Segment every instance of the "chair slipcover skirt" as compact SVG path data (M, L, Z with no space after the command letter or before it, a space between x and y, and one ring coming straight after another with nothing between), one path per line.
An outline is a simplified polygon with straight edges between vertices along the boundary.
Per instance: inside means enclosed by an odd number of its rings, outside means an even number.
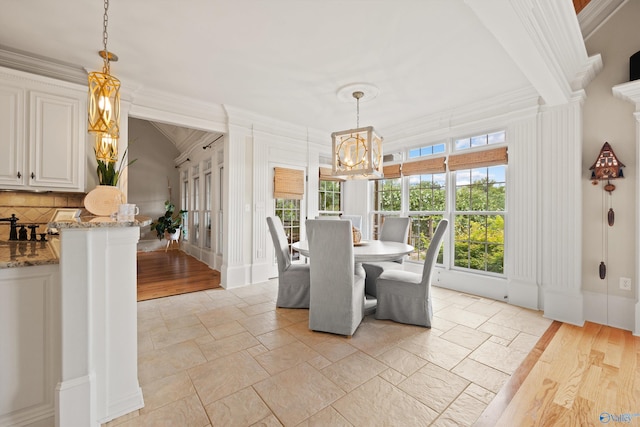
M279 217L268 217L267 221L272 238L278 263L278 292L276 306L283 308L309 308L310 290L310 269L308 264L292 264L290 259L288 241L281 221Z
M378 319L390 319L397 322L418 325L427 327L431 327L432 309L431 299L425 295L426 289L421 285L422 275L410 272L398 270L386 270L384 274L384 285L379 287L377 293L378 304L375 317Z
M309 322L309 330L320 331L349 336L353 335L364 316L364 277L356 275L354 265L353 244L351 226L349 222L343 221L307 220L307 234L309 242L311 274L311 280Z
M433 270L444 234L448 225L448 219L442 219L437 226L426 253L422 274L398 270L386 270L376 279L377 303L376 319L389 319L402 323L431 327L431 320L433 315L431 295L431 278Z

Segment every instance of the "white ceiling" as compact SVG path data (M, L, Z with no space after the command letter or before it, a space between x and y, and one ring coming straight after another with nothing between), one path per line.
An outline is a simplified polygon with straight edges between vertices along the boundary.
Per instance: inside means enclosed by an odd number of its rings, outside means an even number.
M439 112L447 111L500 94L533 87L544 99L549 83L540 81L527 72L532 66L552 68L537 52L521 50L541 44L539 39L526 39L534 30L521 31L520 22L508 22L515 13L540 23L536 16L558 6L538 6L550 1L562 3L559 25L569 27L570 32L579 27L570 0L518 0L512 8L510 0L195 0L174 1L112 0L109 9L108 46L120 59L111 65L111 72L122 81L123 92L134 94L150 90L159 90L204 102L230 106L322 131L339 130L356 126L355 101L343 102L335 95L342 86L361 82L375 85L380 90L376 100L361 100L360 125L374 125L383 136L387 127ZM97 0L3 0L0 21L0 48L27 53L81 67L89 71L101 69L102 63L96 52L102 48L103 1ZM488 18L492 11L499 11L499 22ZM530 3L530 10L517 10ZM577 70L565 70L565 76Z

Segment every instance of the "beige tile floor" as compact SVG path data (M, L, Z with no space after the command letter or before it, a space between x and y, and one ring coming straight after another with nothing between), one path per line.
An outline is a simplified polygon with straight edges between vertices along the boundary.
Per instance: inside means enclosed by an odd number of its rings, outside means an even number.
M494 301L440 288L433 288L435 314L432 329L375 320L373 316L366 317L352 338L309 331L307 309L275 309L277 280L234 290L218 289L147 301L138 303L139 375L145 402L145 408L109 422L106 426L194 426L471 426L552 322L537 312Z

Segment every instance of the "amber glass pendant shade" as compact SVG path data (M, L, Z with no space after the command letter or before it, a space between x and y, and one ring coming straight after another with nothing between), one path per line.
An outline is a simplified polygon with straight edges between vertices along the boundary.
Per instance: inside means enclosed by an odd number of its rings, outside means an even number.
M115 138L119 138L120 102L120 81L116 78L109 74L106 68L101 72L91 72L88 76L89 93L88 106L88 132L108 134Z
M116 162L118 159L118 139L111 136L112 135L101 133L97 133L95 138L95 147L94 147L96 159L100 161L107 162Z

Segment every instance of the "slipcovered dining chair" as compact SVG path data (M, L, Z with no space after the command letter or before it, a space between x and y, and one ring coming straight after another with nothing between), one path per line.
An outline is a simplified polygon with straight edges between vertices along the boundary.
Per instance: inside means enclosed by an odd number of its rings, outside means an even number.
M343 220L350 220L352 224L352 226L360 230L362 229L362 216L360 215L342 215L339 217Z
M407 243L410 227L410 217L389 217L384 220L379 236L379 240L384 241L390 241L403 243ZM376 280L385 270L392 269L402 269L405 256L395 260L389 261L384 261L369 263L364 263L363 267L366 273L365 286L366 293L373 296L377 295L376 286Z
M311 272L311 285L309 315L309 330L327 332L341 335L352 336L364 317L365 309L364 277L356 275L354 262L352 230L349 221L306 220Z
M288 242L283 225L279 217L267 217L267 222L275 249L278 265L278 292L276 306L284 308L309 308L310 288L310 269L308 264L292 264L290 259Z
M391 241L403 243L407 243L410 226L410 217L387 217L383 222L381 231L379 236L379 240L384 241Z
M399 270L386 270L377 278L377 302L376 319L390 319L397 322L422 326L430 328L433 314L432 299L430 294L432 273L446 229L449 221L443 218L438 225L427 250L422 274Z

